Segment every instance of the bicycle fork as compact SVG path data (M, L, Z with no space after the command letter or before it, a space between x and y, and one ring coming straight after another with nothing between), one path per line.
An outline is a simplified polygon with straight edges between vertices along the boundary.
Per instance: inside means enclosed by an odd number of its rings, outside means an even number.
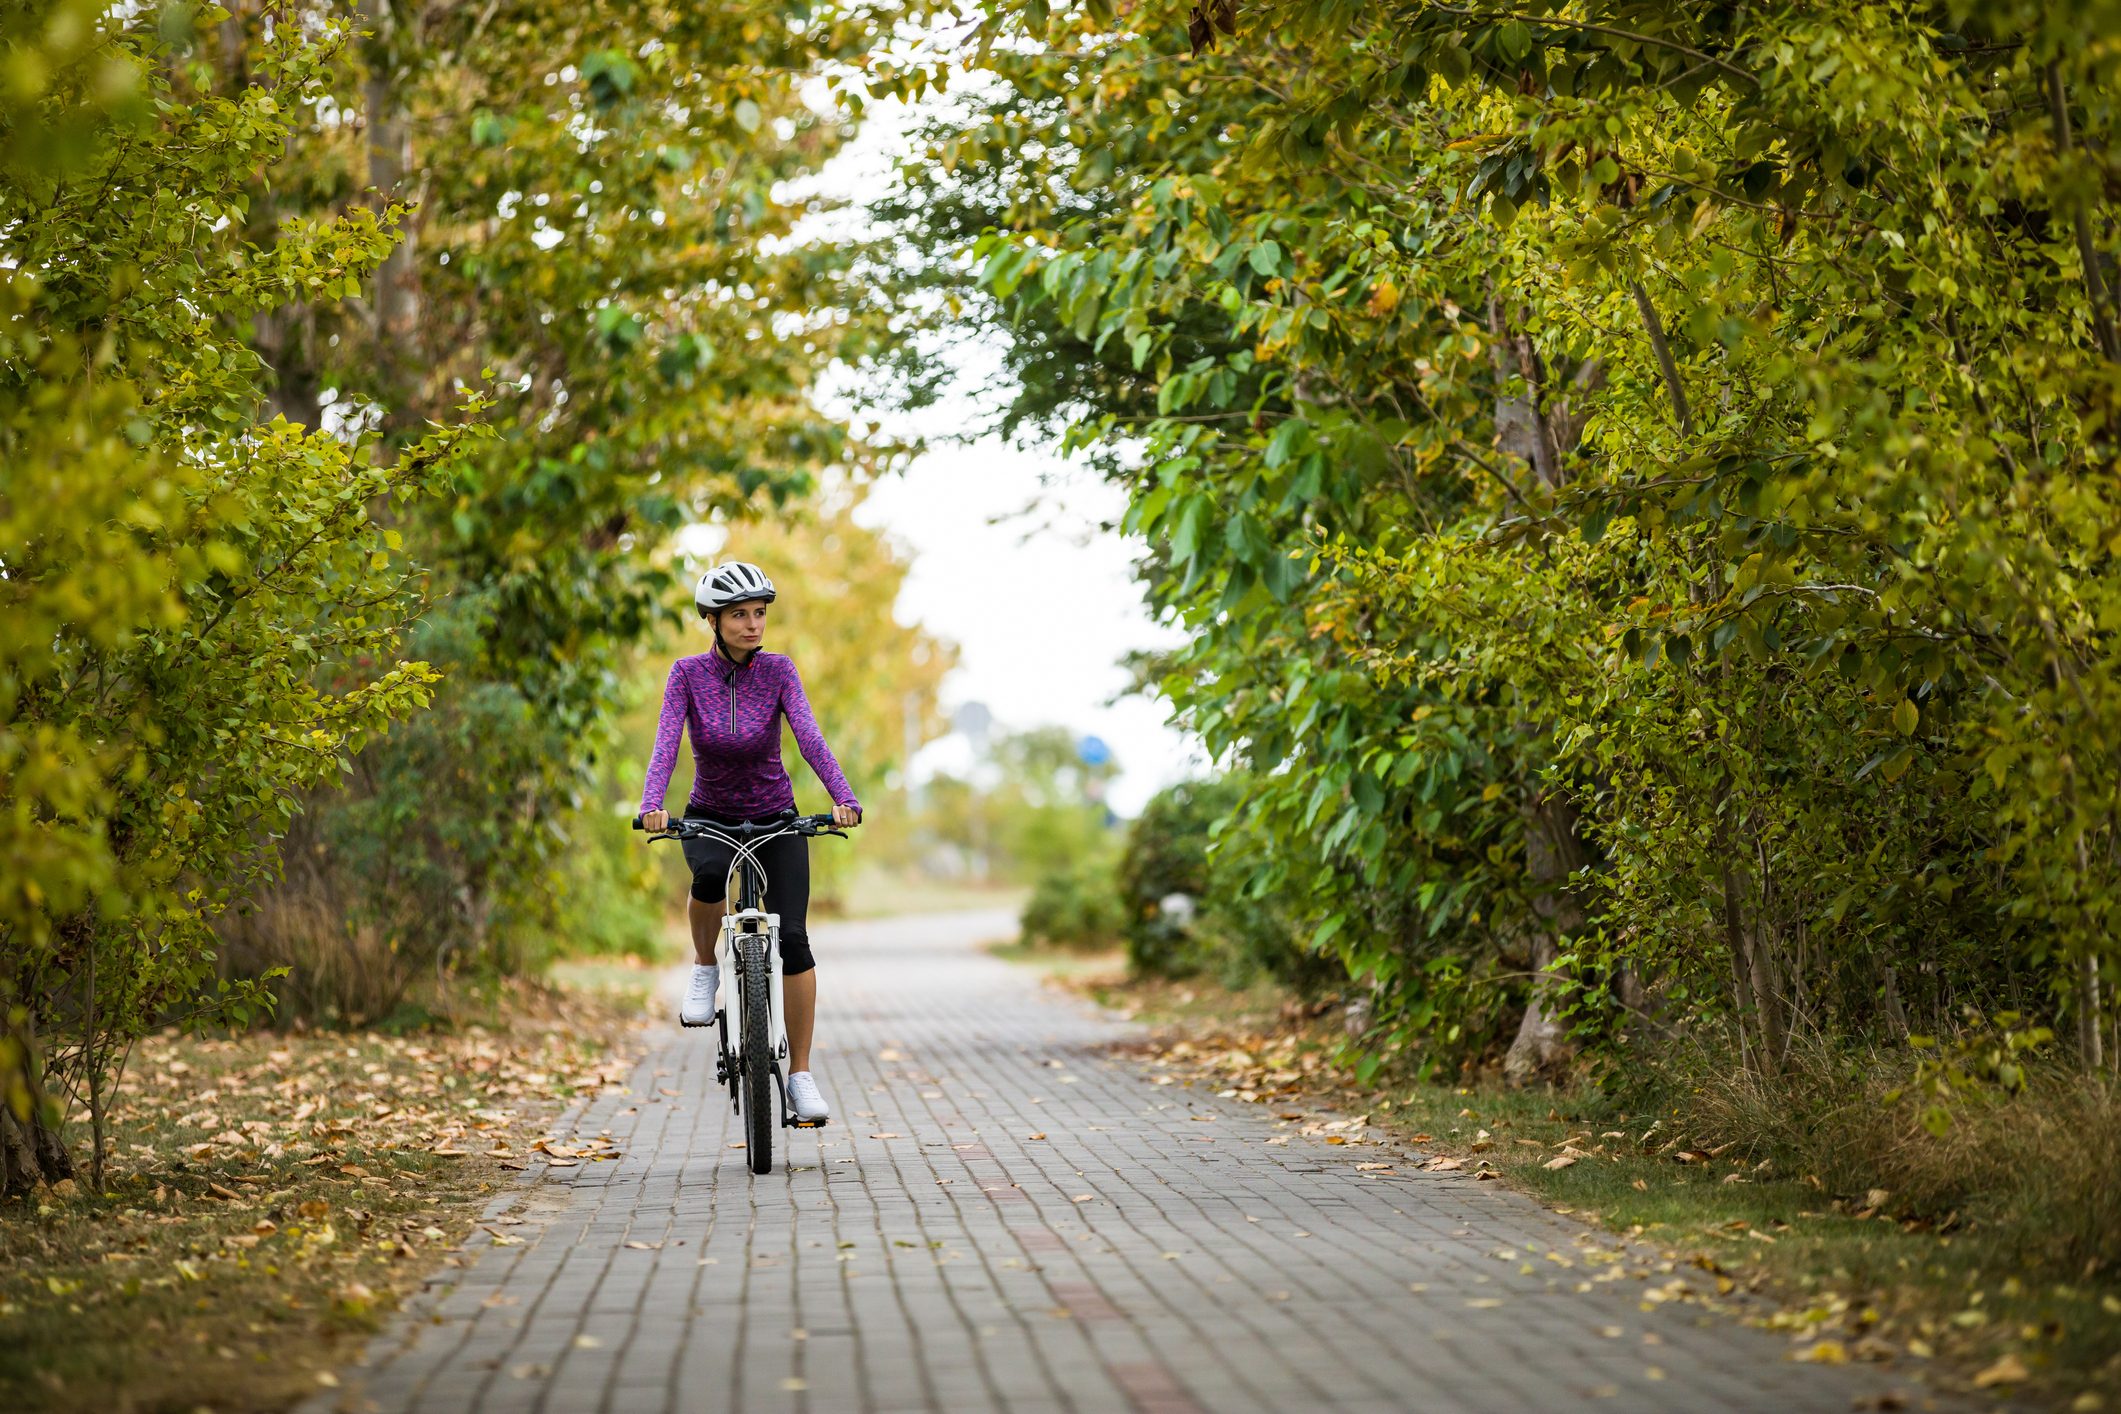
M769 974L769 1061L783 1127L820 1128L828 1122L798 1119L787 1097L785 1065L789 1052L785 1023L783 971L778 945L779 915L752 909L725 915L715 951L720 971L715 1010L720 1049L717 1059L717 1082L729 1085L733 1108L740 1107L742 1058L745 1054L737 963L740 936L756 932L765 934Z

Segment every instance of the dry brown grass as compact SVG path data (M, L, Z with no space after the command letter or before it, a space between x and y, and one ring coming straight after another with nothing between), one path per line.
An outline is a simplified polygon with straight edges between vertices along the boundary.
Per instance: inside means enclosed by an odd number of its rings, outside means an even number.
M2067 1281L2121 1275L2121 1090L2110 1077L2058 1066L2035 1068L2019 1093L1976 1092L1947 1107L1950 1121L1938 1134L1923 1125L1920 1105L1904 1093L1909 1067L1904 1058L1813 1050L1796 1052L1781 1074L1769 1077L1710 1067L1690 1056L1667 1067L1665 1090L1688 1126L1738 1143L1743 1151L1791 1176L1814 1175L1828 1192L1888 1195L1875 1207L1946 1230L1979 1227L2007 1236L2023 1250L2028 1267Z

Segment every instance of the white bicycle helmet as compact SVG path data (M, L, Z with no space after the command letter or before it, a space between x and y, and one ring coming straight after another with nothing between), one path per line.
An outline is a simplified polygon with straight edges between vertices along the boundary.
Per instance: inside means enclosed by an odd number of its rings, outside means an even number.
M770 602L776 598L776 591L772 582L757 566L743 562L730 562L709 568L696 585L695 600L700 617L705 620L714 613L737 603L759 600Z

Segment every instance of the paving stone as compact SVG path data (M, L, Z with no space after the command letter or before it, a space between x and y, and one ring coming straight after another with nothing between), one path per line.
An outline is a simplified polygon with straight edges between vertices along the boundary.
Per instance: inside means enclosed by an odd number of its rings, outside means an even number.
M621 1093L606 1094L566 1119L568 1132L612 1134L622 1159L530 1174L487 1215L519 1217L516 1246L474 1240L462 1268L436 1284L303 1414L361 1410L648 1414L746 1409L815 1414L1006 1410L1013 1414L1215 1414L1295 1410L1848 1410L1856 1399L1898 1389L1918 1408L1947 1407L1897 1371L1791 1364L1785 1342L1687 1302L1646 1305L1645 1292L1686 1273L1600 1282L1584 1251L1641 1257L1518 1196L1459 1174L1357 1170L1383 1150L1298 1136L1283 1145L1264 1108L1161 1085L1107 1048L1137 1032L978 950L1014 925L1000 914L820 924L820 1075L836 1114L824 1131L783 1131L776 1173L748 1173L738 1118L715 1086L709 1033L668 1031Z

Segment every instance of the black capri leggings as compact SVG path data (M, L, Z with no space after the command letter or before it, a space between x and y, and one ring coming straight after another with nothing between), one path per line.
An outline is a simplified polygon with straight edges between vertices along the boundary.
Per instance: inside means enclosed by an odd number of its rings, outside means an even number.
M816 967L807 934L807 908L810 880L808 839L791 833L769 841L754 852L767 880L766 909L780 916L780 949L784 976L799 975ZM734 859L735 849L720 840L701 838L682 841L682 848L693 874L691 897L704 903L722 905L730 896L728 878ZM778 816L747 820L689 807L685 817L722 825L774 823Z

